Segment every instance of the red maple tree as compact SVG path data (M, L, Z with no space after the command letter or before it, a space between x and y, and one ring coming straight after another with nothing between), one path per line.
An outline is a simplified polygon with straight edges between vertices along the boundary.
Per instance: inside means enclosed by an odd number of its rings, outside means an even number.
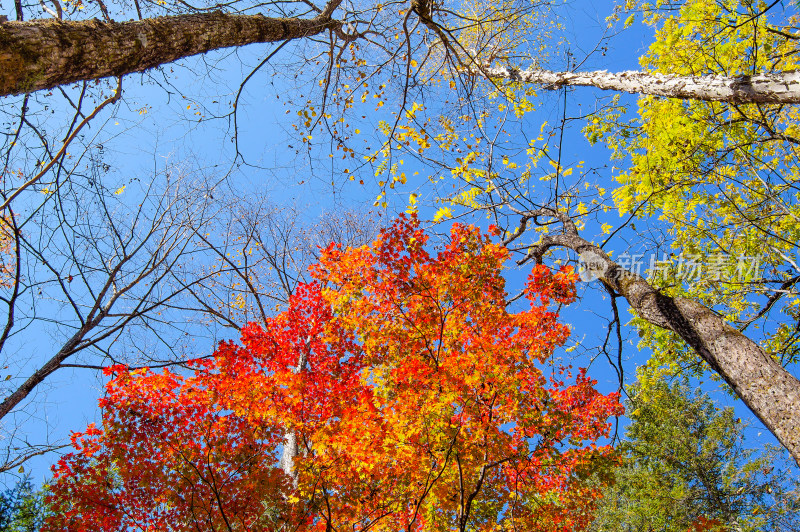
M72 438L75 450L57 464L49 502L53 511L44 531L381 530L577 530L587 524L599 487L586 477L614 459L611 448L594 444L609 432L608 416L622 414L617 394L601 395L583 370L554 367L550 356L568 337L568 328L557 321L556 306L573 300L575 276L568 267L558 272L536 266L525 289L531 306L521 313L508 312L502 270L508 252L474 227L454 225L448 244L432 252L416 219L399 218L372 246L353 249L330 246L314 269L315 283L298 286L287 311L261 325L250 323L242 331L242 345L222 342L213 358L195 361L189 374L110 368L101 430L93 426ZM282 452L289 462L283 471L278 460Z

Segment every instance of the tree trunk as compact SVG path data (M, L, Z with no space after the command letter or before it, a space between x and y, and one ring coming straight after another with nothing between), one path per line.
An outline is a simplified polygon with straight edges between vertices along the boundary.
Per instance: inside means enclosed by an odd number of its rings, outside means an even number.
M298 485L299 477L298 473L294 467L294 459L298 456L299 452L298 435L292 428L287 426L285 430L283 449L280 461L280 466L284 473L292 479L292 486L296 489ZM305 367L307 363L310 350L310 343L311 339L310 337L305 340L305 348L299 355L297 365L291 368L292 373L299 374Z
M60 368L62 363L68 358L75 353L77 348L88 332L96 323L88 323L79 330L66 342L56 354L37 370L22 384L13 392L0 402L0 419L4 418L40 384L50 375Z
M715 312L694 300L666 296L654 288L641 276L623 269L597 246L581 238L568 218L556 215L565 226L565 234L544 235L538 244L534 246L532 255L540 260L547 249L554 247L566 247L585 257L590 256L593 264L592 271L595 276L625 298L639 317L655 325L675 332L717 372L790 453L800 466L800 381L788 372L776 359L739 331L730 326ZM536 215L525 218L516 233L524 232L525 222Z
M800 103L800 72L786 72L771 74L729 77L716 75L694 76L683 76L633 71L614 73L604 71L582 72L556 72L538 69L521 70L494 67L473 70L491 80L505 80L542 85L546 89L555 89L565 86L588 86L600 89L673 98L724 102L738 104L752 103L781 104Z
M259 15L234 15L217 12L155 18L126 22L36 20L29 22L0 22L0 96L53 88L63 84L139 72L186 57L222 48L258 43L282 41L311 36L340 25L325 14L312 19L270 18Z

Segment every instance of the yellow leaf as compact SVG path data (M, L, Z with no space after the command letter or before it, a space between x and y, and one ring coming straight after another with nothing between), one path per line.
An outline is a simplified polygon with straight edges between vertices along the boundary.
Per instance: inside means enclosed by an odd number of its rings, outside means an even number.
M625 21L624 23L624 27L626 28L631 26L635 21L635 14L631 14Z
M434 222L438 222L444 219L448 219L452 217L452 210L448 207L441 207L437 212L434 217Z
M117 195L119 195L123 193L126 187L126 185L123 185L123 186L117 189L114 194Z

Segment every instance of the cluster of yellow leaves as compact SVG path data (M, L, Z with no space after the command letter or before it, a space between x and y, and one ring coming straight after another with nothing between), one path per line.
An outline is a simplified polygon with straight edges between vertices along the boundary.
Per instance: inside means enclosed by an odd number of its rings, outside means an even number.
M0 217L0 287L7 287L12 286L14 279L15 265L16 265L14 249L15 243L14 230L6 217Z
M800 169L798 165L797 106L743 105L643 97L638 102L638 118L625 119L625 108L616 103L591 119L585 130L590 141L606 141L616 159L626 162L616 176L619 184L612 197L620 213L659 219L669 233L674 254L693 254L699 262L708 263L720 255L732 263L743 257L759 257L764 277L779 283L799 274L792 262L800 237ZM687 0L677 13L658 9L663 1L654 5L628 1L624 8L643 12L643 21L656 27L656 39L640 63L646 70L682 75L719 74L728 76L794 70L799 66L795 39L782 30L797 25L795 17L758 16L767 6L761 2ZM663 288L691 297L720 310L730 321L744 323L764 300L758 296L773 294L759 278L725 275L721 280L704 277L684 283L671 272L661 278ZM654 348L653 367L678 369L675 363L692 359L672 336L642 324L645 344ZM796 342L786 325L779 325L764 337L764 346L779 357ZM797 292L788 290L773 310L785 314L781 321L796 323L798 315Z
M310 148L315 128L324 123L336 141L336 150L345 150L344 158L355 158L353 139L360 131L344 117L358 103L374 102L376 112L388 101L387 86L394 88L405 78L404 101L410 95L409 87L417 84L448 89L462 105L484 95L475 93L467 97L457 94L471 83L464 70L477 66L508 64L510 57L517 66L521 57L544 58L550 51L552 31L559 26L548 3L521 3L514 0L495 2L480 0L459 5L451 10L437 13L437 22L445 28L448 36L446 45L441 33L434 31L405 7L397 11L377 6L369 27L382 27L384 60L365 60L360 40L324 53L315 64L327 67L317 80L324 93L321 110L315 106L319 100L308 98L302 109L297 112L299 120L294 126L304 143ZM479 139L467 139L454 133L453 121L464 123L474 130L485 117L476 118L467 112L455 118L442 116L439 125L418 117L423 107L410 99L400 110L388 110L386 120L378 129L389 138L377 149L366 145L362 158L375 166L376 181L381 188L393 189L398 184L405 184L408 177L402 170L404 155L430 159L430 151L448 150L451 145L456 153L461 151L460 143L472 144L466 149L475 150ZM502 113L509 107L518 118L534 109L531 99L535 94L530 86L515 84L504 86L488 84L480 89ZM348 166L341 171L355 182L356 169ZM376 206L387 206L384 189L375 202ZM455 195L435 195L446 202L465 191L457 190ZM342 116L331 121L333 110L342 111ZM453 128L445 127L448 120ZM470 169L463 174L470 177Z

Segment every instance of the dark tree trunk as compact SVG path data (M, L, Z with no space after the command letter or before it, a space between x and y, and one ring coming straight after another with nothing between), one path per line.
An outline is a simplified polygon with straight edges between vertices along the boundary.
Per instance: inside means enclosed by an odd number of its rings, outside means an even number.
M0 96L52 88L63 84L139 72L186 57L218 49L257 43L275 42L311 36L338 26L338 22L324 16L306 20L293 18L269 18L259 15L236 15L214 12L164 17L126 22L37 20L28 22L0 22Z
M664 295L639 275L623 269L600 248L580 237L568 217L548 212L540 215L554 216L562 221L565 230L564 234L544 235L538 245L534 246L532 255L540 260L547 249L554 247L569 248L585 257L590 255L594 264L593 270L597 278L626 299L638 316L652 324L675 332L726 382L790 453L800 466L800 381L788 372L776 359L739 331L729 325L715 312L694 300ZM517 234L524 230L527 221L541 214L537 213L524 220Z

